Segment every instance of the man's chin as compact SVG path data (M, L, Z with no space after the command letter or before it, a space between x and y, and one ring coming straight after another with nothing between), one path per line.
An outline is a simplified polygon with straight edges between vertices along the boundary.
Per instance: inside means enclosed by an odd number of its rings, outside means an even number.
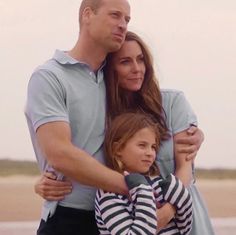
M113 42L111 46L110 44L110 49L109 47L110 52L115 52L119 50L121 48L122 44L121 42Z

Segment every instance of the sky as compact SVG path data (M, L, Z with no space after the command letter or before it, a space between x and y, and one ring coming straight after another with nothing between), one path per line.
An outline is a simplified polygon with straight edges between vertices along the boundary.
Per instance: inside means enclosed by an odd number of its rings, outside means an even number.
M130 0L131 10L131 21L129 25L129 29L141 35L151 50L154 57L156 73L161 87L182 90L197 114L200 128L204 131L205 140L195 161L196 167L213 168L236 168L236 48L236 0ZM35 160L34 155L24 115L24 106L26 98L27 83L34 68L51 57L56 49L68 50L72 48L77 39L79 30L78 21L78 10L81 0L23 0L19 1L7 0L0 0L0 69L1 73L0 100L1 119L0 126L0 159L7 158L18 160Z

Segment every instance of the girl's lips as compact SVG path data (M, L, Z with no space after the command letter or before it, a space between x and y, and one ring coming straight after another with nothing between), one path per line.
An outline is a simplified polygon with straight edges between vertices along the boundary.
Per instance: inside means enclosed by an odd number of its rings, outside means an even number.
M142 162L148 164L152 164L152 161L148 160L142 160Z

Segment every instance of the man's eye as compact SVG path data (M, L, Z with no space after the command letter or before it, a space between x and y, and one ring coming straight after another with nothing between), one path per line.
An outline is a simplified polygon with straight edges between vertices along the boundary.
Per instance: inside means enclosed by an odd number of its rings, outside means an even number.
M111 14L112 16L117 18L119 16L117 12L116 14L115 12Z
M130 22L130 18L127 18L126 16L125 20L127 24Z

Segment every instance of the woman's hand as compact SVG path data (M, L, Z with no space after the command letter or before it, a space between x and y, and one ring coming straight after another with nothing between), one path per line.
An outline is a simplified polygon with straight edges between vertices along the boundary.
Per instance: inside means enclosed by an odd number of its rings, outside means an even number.
M34 186L34 189L37 194L46 200L52 201L55 200L62 200L67 194L71 193L72 189L72 185L70 181L66 181L56 180L56 175L51 172L45 172L37 181Z
M176 153L186 153L186 160L194 160L196 156L199 149L200 149L201 145L204 140L204 136L203 132L199 128L195 126L191 126L187 131L186 129L187 136L182 138L177 138L179 139L175 140L175 149Z
M159 231L165 227L166 227L169 222L174 216L176 212L175 207L169 203L165 203L161 208L157 209L157 230Z

